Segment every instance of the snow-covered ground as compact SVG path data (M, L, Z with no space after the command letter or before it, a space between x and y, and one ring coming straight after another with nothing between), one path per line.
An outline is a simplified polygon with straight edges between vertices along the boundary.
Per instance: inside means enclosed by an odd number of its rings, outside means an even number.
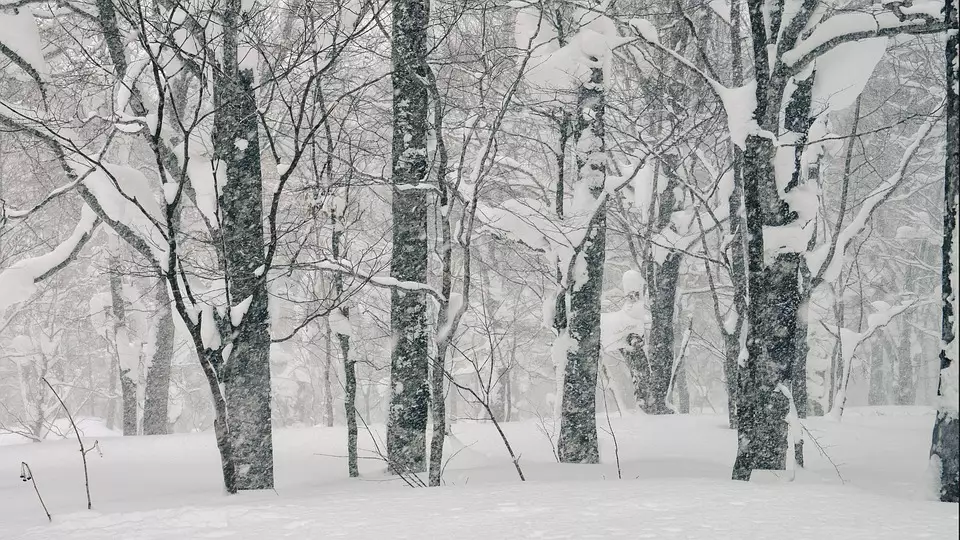
M957 538L958 506L929 501L926 471L932 412L922 408L849 408L841 423L812 418L805 423L830 458L819 455L812 440L807 442L807 466L793 481L762 474L749 484L728 481L735 448L735 435L720 416L628 417L611 419L619 449L623 480L618 478L612 437L602 434L603 466L556 465L543 427L538 421L510 423L504 426L529 481L520 484L493 427L485 424L456 424L446 455L454 455L447 468L445 488L413 489L383 474L384 464L363 451L360 480L346 478L343 428L282 429L275 436L277 491L226 496L221 492L216 449L211 434L125 438L96 436L103 455L89 453L93 511L87 511L80 458L75 439L0 446L0 535L1 539L47 539L340 538L426 538L481 539L543 538L872 539ZM54 523L48 524L31 485L19 480L20 461L29 462ZM369 435L363 434L360 448L373 449Z

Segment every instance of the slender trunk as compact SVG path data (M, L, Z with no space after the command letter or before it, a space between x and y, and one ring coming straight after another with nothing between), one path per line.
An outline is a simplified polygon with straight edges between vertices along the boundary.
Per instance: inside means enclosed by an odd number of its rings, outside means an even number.
M741 346L740 340L737 334L724 333L724 374L726 379L727 395L727 403L728 421L730 429L737 429L738 425L737 418L737 384L738 362Z
M914 377L912 336L913 332L911 327L906 320L902 320L899 326L901 327L899 347L897 357L898 365L896 383L896 404L901 405L914 405L916 398L916 388ZM904 277L906 290L912 292L915 288L913 282L915 273L913 265L908 265Z
M798 264L798 281L796 314L793 315L794 327L792 341L793 364L790 368L790 389L798 419L806 419L809 412L809 406L807 382L807 359L809 352L809 347L807 342L808 330L808 307L810 296L812 292L811 275L802 255ZM803 451L804 441L801 436L795 443L794 458L797 466L804 467L804 456Z
M433 429L430 444L430 459L428 475L428 486L439 486L441 482L442 468L443 446L446 434L446 420L447 412L444 391L445 360L449 342L445 340L437 345L437 356L431 371L431 408Z
M888 348L885 338L880 340L875 340L871 343L870 352L869 374L868 405L873 406L884 405L884 389L885 379L884 374L885 364L888 360L886 353Z
M108 397L106 401L106 415L105 422L108 429L113 430L117 427L117 408L115 398L117 390L117 377L114 376L115 373L119 373L119 363L115 354L108 361L109 369Z
M732 329L724 328L725 361L724 365L728 398L728 421L731 429L738 429L738 365L744 343L741 338L746 331L748 291L746 268L745 217L744 213L743 152L741 148L731 143L733 155L732 171L733 177L733 188L728 200L730 212L730 276L734 291ZM744 82L741 40L741 3L737 0L733 0L730 4L731 74L733 87L742 86Z
M426 447L425 434L429 411L428 358L429 354L426 327L426 300L423 293L396 288L391 291L391 327L395 343L391 356L391 396L387 432L387 454L391 470L397 474L425 470ZM417 185L426 180L427 172L428 91L424 82L427 78L427 26L429 18L429 0L393 0L392 60L394 68L392 77L393 95L392 179L394 186ZM418 189L394 189L392 205L393 225L391 276L399 281L426 282L428 253L427 234L427 203L425 191Z
M946 54L947 75L946 150L941 283L942 287L942 344L939 356L941 372L938 394L940 401L932 437L931 458L939 473L939 490L940 500L946 502L960 502L960 419L958 415L958 392L960 388L958 377L958 323L956 315L957 294L960 283L955 260L958 243L958 224L960 205L960 107L958 63L960 59L960 35L958 31L958 6L956 0L947 0L944 7L946 19L953 28L947 39Z
M324 337L325 351L322 380L323 388L323 416L326 427L332 427L334 423L333 396L332 385L332 368L333 364L332 353L332 333L329 321L325 321L325 333Z
M606 205L602 202L591 218L582 248L574 254L576 266L586 269L586 276L574 275L572 283L568 283L569 306L567 334L574 345L567 345L561 408L561 419L557 450L561 463L599 463L599 455L596 419L596 398L600 351L600 321L606 237ZM590 196L595 201L602 196L606 175L604 108L605 101L603 72L601 68L593 68L590 81L580 89L578 100L578 115L575 133L578 181L585 185ZM582 204L580 209L589 208L590 204Z
M356 364L350 354L350 336L346 334L336 333L339 344L344 367L344 407L347 435L348 473L350 477L358 477L358 434L356 406L357 389ZM339 260L344 256L343 235L343 215L337 215L336 210L330 214L333 228L331 240L331 253L334 260ZM342 301L344 291L343 276L339 274L334 274L334 288L338 301ZM342 305L339 309L342 317L349 320L349 308ZM332 417L332 399L330 404ZM343 210L345 216L346 207Z
M357 382L355 368L355 362L350 357L350 339L348 335L338 334L342 354L344 358L345 376L345 388L344 403L347 429L348 467L349 477L359 477L358 462L358 437L356 411Z
M155 348L146 381L143 417L143 435L163 435L168 433L168 408L171 367L175 344L174 342L175 334L172 308L165 280L160 280L156 288L156 299L158 310L155 316L156 323L155 330Z
M509 366L505 371L504 376L504 421L508 422L512 421L512 387L511 378L512 370Z
M690 414L690 396L687 379L686 370L687 361L683 358L677 368L677 372L675 376L675 380L677 399L677 412L681 414Z
M121 391L122 431L124 436L132 436L137 435L137 390L134 375L139 359L133 356L134 351L131 342L126 323L125 304L122 293L122 280L119 266L116 260L111 258L109 281L112 305L114 345L118 361L118 369Z

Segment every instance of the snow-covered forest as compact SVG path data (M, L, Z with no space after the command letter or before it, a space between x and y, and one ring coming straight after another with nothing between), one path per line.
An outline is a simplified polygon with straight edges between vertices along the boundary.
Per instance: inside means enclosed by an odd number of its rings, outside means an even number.
M367 538L948 538L957 533L958 459L957 221L960 204L958 1L954 0L0 0L0 501L0 538L278 538L287 536Z

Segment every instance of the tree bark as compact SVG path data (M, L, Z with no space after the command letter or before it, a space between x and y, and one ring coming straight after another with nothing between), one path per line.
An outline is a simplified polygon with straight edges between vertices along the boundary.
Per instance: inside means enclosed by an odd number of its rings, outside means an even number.
M359 477L358 462L358 439L356 401L357 391L356 366L355 362L350 355L350 335L337 333L338 340L344 365L344 408L347 431L348 475L353 478ZM343 215L337 215L336 209L331 214L333 230L331 241L331 253L334 260L340 260L344 255L345 250L343 246ZM338 301L343 301L342 296L344 292L343 278L342 274L336 273L333 278L334 282L334 288ZM349 308L341 304L339 308L342 317L349 320ZM342 210L345 216L346 207Z
M225 169L225 184L219 201L222 218L221 228L229 301L231 308L249 299L249 306L239 326L233 329L232 351L221 367L227 413L227 428L231 441L237 490L272 489L274 484L271 410L270 323L268 309L267 273L257 270L266 265L262 202L263 193L256 97L253 89L254 75L252 69L240 67L238 60L238 42L242 21L240 0L228 0L223 13L222 70L214 78L214 153Z
M906 320L900 321L901 333L897 357L896 400L897 405L914 405L916 398L916 387L914 376L912 337L913 330ZM913 282L914 278L914 265L909 265L904 275L906 291L911 291L915 289Z
M332 332L328 319L325 323L324 343L325 351L322 380L323 388L323 414L324 422L327 427L332 427L334 423L333 396L332 387L332 369L333 365L332 352Z
M888 360L886 354L888 347L885 342L884 338L881 342L873 341L870 348L869 380L868 397L868 405L873 406L885 405L884 387L885 385L885 364Z
M946 0L944 8L946 18L953 30L948 36L945 53L946 61L947 108L946 115L946 152L941 282L942 288L942 347L939 355L941 374L938 392L940 400L932 436L931 457L939 472L939 490L940 500L946 502L960 502L960 422L957 399L959 381L957 376L958 348L957 342L958 322L956 316L958 278L955 259L958 242L958 212L960 208L960 131L960 97L958 93L958 62L960 58L960 39L958 19L958 6L956 0Z
M801 166L803 148L811 124L810 111L814 72L800 80L789 77L779 55L798 39L803 22L812 12L806 4L780 36L780 17L771 23L764 18L769 5L760 0L748 0L757 100L754 116L760 129L769 133L777 133L780 139L793 138L797 143L793 148L793 167L789 178L778 178L774 163L783 142L753 133L746 136L743 165L747 236L747 268L749 295L747 346L748 357L739 374L738 435L738 452L733 472L733 479L749 480L754 469L782 470L786 467L787 433L786 419L790 402L785 392L793 393L795 387L805 385L805 369L798 365L798 323L804 293L802 277L806 270L803 254L791 251L765 255L763 234L766 227L799 226L797 214L780 195L781 190L788 193L803 182ZM770 42L776 43L776 55L769 55ZM768 23L772 34L768 38Z
M118 371L121 389L122 432L124 436L134 436L138 434L137 423L137 390L130 363L133 359L128 357L132 353L130 339L126 322L125 305L122 293L122 279L119 266L115 259L111 258L109 281L112 305L112 313L114 326L113 331L114 345L118 361Z
M573 282L568 284L569 309L566 331L573 345L567 347L561 407L561 419L557 450L560 461L566 463L599 463L599 455L596 419L596 395L601 344L600 339L600 322L606 235L606 204L601 202L590 221L583 246L573 256L578 259L575 264L586 269L586 276L573 276ZM604 108L604 82L602 68L592 68L590 81L579 90L575 141L578 181L584 183L594 201L602 196L606 175Z
M163 435L168 433L168 413L169 391L172 361L175 344L174 340L175 334L172 308L165 280L160 280L157 285L156 296L157 307L155 333L155 351L147 374L143 415L143 435Z
M391 356L391 396L387 430L387 453L390 469L397 474L425 470L426 447L425 434L429 412L428 357L429 353L426 329L426 299L422 292L394 288L391 292L391 327L395 343ZM425 182L428 171L426 138L428 127L428 90L426 86L427 25L429 18L429 0L393 0L392 34L393 94L392 181L395 186L417 185ZM425 282L427 277L427 204L425 192L420 189L394 189L392 206L393 224L391 277L401 281Z
M661 264L649 261L648 277L650 300L651 324L649 342L650 386L650 400L644 409L649 414L669 414L673 412L667 405L668 393L675 357L675 331L674 326L675 318L677 285L682 254L672 251ZM672 201L666 213L668 219L673 210Z

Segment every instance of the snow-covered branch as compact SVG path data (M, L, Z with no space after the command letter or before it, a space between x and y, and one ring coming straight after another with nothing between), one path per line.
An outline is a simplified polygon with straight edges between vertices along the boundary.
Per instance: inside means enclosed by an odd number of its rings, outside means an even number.
M77 256L80 251L93 235L100 220L92 209L85 205L81 211L81 216L72 234L48 253L19 261L10 267L0 272L0 291L4 291L0 298L0 313L15 304L25 301L36 292L36 283L48 278L64 267Z

